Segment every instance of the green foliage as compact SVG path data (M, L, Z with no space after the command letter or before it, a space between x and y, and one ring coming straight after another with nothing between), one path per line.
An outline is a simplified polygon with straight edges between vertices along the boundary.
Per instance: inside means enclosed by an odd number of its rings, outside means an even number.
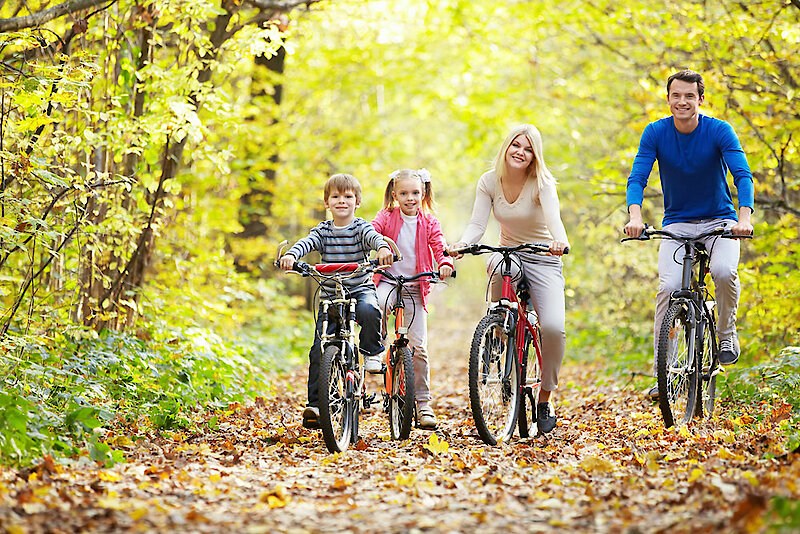
M732 401L734 410L753 416L762 421L778 421L780 429L785 437L787 450L794 450L800 447L800 399L797 394L800 384L800 347L786 347L775 361L766 361L750 367L737 368L719 375L718 388L721 399ZM772 411L764 412L753 408L759 404L773 406Z

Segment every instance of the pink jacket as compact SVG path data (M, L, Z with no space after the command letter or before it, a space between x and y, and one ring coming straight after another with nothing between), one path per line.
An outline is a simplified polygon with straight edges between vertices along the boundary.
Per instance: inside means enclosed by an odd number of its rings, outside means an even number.
M433 258L438 266L445 265L453 266L453 260L443 254L446 242L442 232L440 223L435 216L420 211L417 217L417 232L415 252L416 256L416 273L434 271ZM403 222L400 207L392 210L382 209L376 215L372 224L379 233L396 241ZM426 311L427 298L430 291L430 282L420 282L423 305ZM375 273L373 280L377 286L381 277L380 273Z

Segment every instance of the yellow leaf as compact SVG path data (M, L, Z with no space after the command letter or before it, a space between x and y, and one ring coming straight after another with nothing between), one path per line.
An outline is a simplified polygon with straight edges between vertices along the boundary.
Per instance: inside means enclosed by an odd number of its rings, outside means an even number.
M424 445L424 448L436 455L441 453L445 453L449 451L449 445L446 441L442 440L440 441L438 437L435 433L431 433L429 440L427 445Z
M591 473L593 472L604 473L614 471L614 464L610 461L606 459L594 456L588 456L580 463L580 467L586 471Z
M143 507L141 507L136 509L129 512L129 516L132 520L137 521L146 515L148 512L147 508Z
M221 480L221 476L218 474L210 474L208 478L210 482L215 483L219 482Z
M678 431L679 435L685 438L689 438L693 436L685 425L681 425L683 426L680 426Z
M749 483L754 487L759 485L759 483L758 479L755 474L749 471L744 471L742 474L743 477L748 480Z
M98 479L109 482L115 482L121 480L121 476L117 473L106 471L99 471L98 474Z
M413 486L416 480L416 476L412 473L407 474L399 473L396 476L396 484L399 486Z
M704 476L704 474L705 474L703 470L698 468L696 468L691 471L688 481L690 483L691 483Z
M718 454L720 459L726 460L728 459L740 461L746 460L744 456L733 453L724 447L720 447Z
M18 525L11 525L6 527L6 532L9 534L26 534L26 532L24 528Z
M260 495L259 500L266 503L269 508L278 508L286 506L291 499L291 497L282 485L278 485L271 490L264 492Z

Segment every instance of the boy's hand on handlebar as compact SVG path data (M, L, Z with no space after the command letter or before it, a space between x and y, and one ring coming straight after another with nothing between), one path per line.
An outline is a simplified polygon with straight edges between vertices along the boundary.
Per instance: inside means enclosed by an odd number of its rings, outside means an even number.
M394 259L394 255L392 251L389 247L381 247L377 254L377 258L380 265L392 265Z
M297 258L290 254L286 254L280 258L280 268L286 271L292 270Z
M452 274L453 272L453 268L448 265L442 265L439 269L439 274L441 279L445 279L449 278Z
M560 256L566 253L569 248L567 244L559 241L553 241L550 245L549 249L551 254L555 255Z
M628 236L632 238L637 238L641 236L645 228L645 225L642 220L637 218L631 217L631 219L624 228L624 233Z

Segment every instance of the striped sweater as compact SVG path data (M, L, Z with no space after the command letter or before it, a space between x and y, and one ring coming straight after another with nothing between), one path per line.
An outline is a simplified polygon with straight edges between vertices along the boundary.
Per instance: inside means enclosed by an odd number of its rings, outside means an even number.
M378 233L370 223L362 218L356 217L350 224L344 227L335 227L332 220L324 221L312 229L307 237L301 239L291 247L287 253L298 259L313 251L318 251L321 255L321 263L341 263L362 262L368 259L370 250L378 250L382 247L389 247L382 235ZM345 286L351 290L363 285L374 286L369 276L365 273L345 280ZM323 284L324 288L329 295L333 288L333 284Z

